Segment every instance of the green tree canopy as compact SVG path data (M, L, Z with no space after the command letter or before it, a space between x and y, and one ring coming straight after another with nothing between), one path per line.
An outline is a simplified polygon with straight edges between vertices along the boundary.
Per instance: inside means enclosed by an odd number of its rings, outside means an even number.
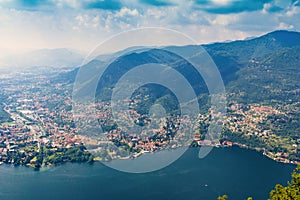
M291 180L286 187L282 186L283 185L278 184L274 187L276 188L270 192L270 196L269 200L296 200L300 199L300 165L298 165L296 169L293 172L291 176L292 179Z

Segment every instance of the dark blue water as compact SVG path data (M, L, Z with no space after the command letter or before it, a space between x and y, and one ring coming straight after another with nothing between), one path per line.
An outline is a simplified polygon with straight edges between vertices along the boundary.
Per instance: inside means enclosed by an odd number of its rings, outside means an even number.
M53 167L47 170L36 172L29 168L21 167L13 167L6 165L0 166L0 200L48 200L52 199L63 200L129 200L133 199L154 200L205 200L216 199L219 195L226 194L233 200L245 199L250 195L258 200L267 199L269 192L274 186L277 183L285 184L289 179L291 173L295 166L275 162L254 151L236 148L215 148L207 157L202 160L198 159L198 149L192 148L187 151L182 157L170 166L159 171L145 174L129 174L116 171L98 163L92 165L86 164L67 164L57 167Z

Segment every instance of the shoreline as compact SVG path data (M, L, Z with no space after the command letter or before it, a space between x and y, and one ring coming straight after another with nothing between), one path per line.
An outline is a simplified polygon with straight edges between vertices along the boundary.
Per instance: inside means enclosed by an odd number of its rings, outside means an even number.
M288 158L278 156L278 157L271 155L274 153L269 152L264 149L260 148L252 148L242 144L237 143L233 143L233 147L234 146L244 149L247 149L258 152L258 153L262 153L262 155L270 159L279 163L289 164L298 165L299 162L287 159ZM227 147L223 146L223 148L228 148L228 145Z
M188 147L191 148L199 148L204 147L225 148L232 148L236 147L241 149L245 149L257 152L258 153L263 153L260 155L262 155L278 163L289 164L297 165L299 163L296 161L288 160L288 159L281 157L275 157L264 149L258 148L252 148L242 144L236 143L232 143L232 145L212 145L192 146ZM16 165L12 163L0 162L0 166L5 165L10 165L14 167L22 167L31 168L35 170L35 171L39 171L40 169L56 167L67 163L76 163L80 164L81 163L91 164L94 162L96 163L102 160L100 160L95 159L98 157L94 157L93 162L85 162L63 162L55 164L47 165L43 165L38 168L33 165L24 165L20 164ZM139 153L138 156L134 156L123 158L114 158L111 160L117 160L115 159L123 160L134 159L138 159L138 158L146 153L157 153L155 152L142 152L144 153ZM176 147L179 148L181 147Z

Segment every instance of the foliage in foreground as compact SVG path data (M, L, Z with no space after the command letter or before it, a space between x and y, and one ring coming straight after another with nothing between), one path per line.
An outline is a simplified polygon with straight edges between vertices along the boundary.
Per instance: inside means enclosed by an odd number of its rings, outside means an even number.
M273 189L270 193L270 200L295 200L300 199L300 165L298 165L296 169L293 172L291 176L292 176L292 178L290 182L287 183L289 184L285 187L279 184L276 185L274 191Z
M300 164L299 164L296 169L292 172L291 177L291 181L288 182L286 187L279 184L276 185L274 189L270 192L270 195L269 200L296 200L300 199ZM218 197L218 199L216 200L227 200L228 196L226 195L225 195ZM252 198L250 197L246 200L252 200Z

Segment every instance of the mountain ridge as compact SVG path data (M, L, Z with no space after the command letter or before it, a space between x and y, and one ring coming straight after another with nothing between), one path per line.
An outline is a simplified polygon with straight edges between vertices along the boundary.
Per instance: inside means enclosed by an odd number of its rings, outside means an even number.
M278 30L250 40L236 41L228 43L217 43L209 45L204 45L203 47L208 53L216 64L220 72L226 87L231 82L237 81L242 82L239 78L244 76L239 75L238 71L246 71L249 73L246 69L259 63L266 63L265 59L271 56L273 60L276 58L274 52L280 53L281 52L288 51L293 52L289 49L297 48L300 44L300 33L297 32ZM109 83L114 79L118 80L124 72L131 69L136 64L143 64L151 62L164 61L164 62L170 60L170 62L179 58L172 54L172 49L175 49L187 55L197 52L201 46L193 45L189 45L185 46L165 47L159 50L162 53L159 55L153 53L158 50L147 49L138 53L133 52L120 57L110 64L107 69L113 67L117 68L112 72L113 76L108 77L104 82L112 87ZM75 81L75 77L79 69L75 69L70 73L66 73L61 76L61 81L66 80L69 82ZM92 75L95 68L93 61L92 61L81 67L85 70L85 72L91 71ZM291 44L290 34L292 39L297 42L295 44ZM288 56L290 60L295 60L297 57ZM98 68L104 67L98 62ZM185 72L184 65L180 72ZM89 71L89 65L93 66ZM106 72L103 76L108 76ZM283 42L287 40L286 44ZM98 86L100 89L102 86ZM166 52L170 50L171 52Z

